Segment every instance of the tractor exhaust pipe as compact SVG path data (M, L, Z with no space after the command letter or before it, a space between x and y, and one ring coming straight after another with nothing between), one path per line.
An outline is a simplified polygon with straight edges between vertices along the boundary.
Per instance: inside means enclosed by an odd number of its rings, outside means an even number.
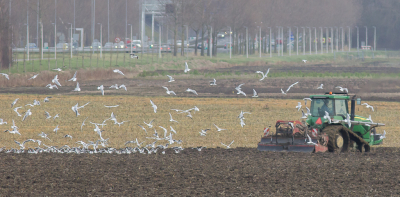
M354 96L351 100L351 113L350 118L353 122L354 121L355 115L355 101L356 103Z

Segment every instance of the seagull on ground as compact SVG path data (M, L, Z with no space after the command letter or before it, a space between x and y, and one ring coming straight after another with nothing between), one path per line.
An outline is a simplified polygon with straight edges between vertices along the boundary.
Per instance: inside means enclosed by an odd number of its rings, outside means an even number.
M298 112L301 108L302 107L301 102L298 102L298 105L294 108L298 109Z
M113 72L116 73L123 75L124 75L124 73L118 69L114 69Z
M257 98L258 96L257 91L256 93L255 89L253 89L253 96L251 97Z
M192 69L189 69L187 62L185 62L185 66L184 73L186 73L190 71Z
M45 86L48 87L50 89L54 89L54 88L58 89L57 85L56 85L49 84Z
M19 109L23 107L16 107L15 109L14 107L14 111L18 114L17 115L21 117L22 115L18 112L18 108Z
M346 91L346 93L348 93L348 89L346 88L340 87L342 86L338 86L335 88L339 88L341 92Z
M191 149L195 149L198 150L199 152L203 149L207 147L195 147L197 148L193 148Z
M308 99L311 103L312 99L310 98L303 98L304 102L305 100L305 105L307 105L307 101Z
M25 114L22 120L23 122L28 116L32 115L32 113L29 108L25 113Z
M218 132L225 130L227 129L223 129L219 128L216 124L213 124L217 129Z
M123 90L127 91L127 87L123 84L119 86L119 89L125 89Z
M77 82L75 89L72 91L81 91L80 87L79 86L79 82Z
M316 88L319 89L323 89L323 84L320 84L320 86Z
M169 78L169 81L167 82L171 82L175 81L173 77L169 75L165 75Z
M101 92L104 97L104 86L102 85L96 88L101 91Z
M35 79L36 79L39 74L37 74L35 75L28 79L28 80Z
M47 119L51 118L50 114L46 111L45 110L46 119Z
M77 71L76 71L72 78L67 81L74 81L74 82L78 79L76 77Z
M261 71L256 71L256 73L262 74L262 78L259 80L261 81L265 79L265 77L266 79L269 72L269 69L268 69L265 74Z
M217 84L216 83L216 79L214 77L213 81L209 81L211 87L212 86L216 86Z
M196 95L198 95L196 91L192 89L189 88L185 91L187 92L191 92Z
M61 86L61 84L59 82L58 75L57 75L52 79L52 83L57 84L55 85Z
M370 108L374 113L374 107L368 104L368 103L364 103L360 105L365 105L367 109L368 108Z
M169 113L170 117L170 121L169 119L170 122L174 122L178 123L178 121L174 120L172 117L171 113Z
M166 91L166 93L170 95L171 94L176 95L174 91L170 91L167 87L163 86L162 86Z
M225 144L221 142L222 145L226 146L227 150L228 149L232 148L230 146L234 143L234 139L229 145L225 145Z
M11 108L16 104L19 99L20 98L18 98L14 100L11 105Z
M153 102L151 99L150 102L154 111L154 113L157 113L157 107Z
M9 80L9 75L5 73L0 73L2 75L8 80Z

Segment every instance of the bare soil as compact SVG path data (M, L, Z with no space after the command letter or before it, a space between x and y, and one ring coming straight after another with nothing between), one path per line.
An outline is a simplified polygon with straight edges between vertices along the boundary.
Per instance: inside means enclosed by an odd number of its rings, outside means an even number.
M360 153L352 152L343 154L323 153L260 152L255 149L247 148L225 149L217 148L215 149L204 149L200 152L192 149L186 149L177 155L171 150L167 150L165 156L159 153L150 155L137 153L128 155L104 154L83 155L71 154L56 154L44 153L36 155L26 154L0 153L0 193L6 196L86 196L90 195L101 196L400 196L400 170L398 166L400 155L400 148L374 148L371 153Z

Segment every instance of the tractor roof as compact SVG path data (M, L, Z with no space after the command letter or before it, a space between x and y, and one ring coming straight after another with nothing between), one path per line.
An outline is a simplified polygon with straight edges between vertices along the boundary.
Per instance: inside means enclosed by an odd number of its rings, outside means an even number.
M337 99L350 99L350 96L346 93L340 93L342 92L338 93L328 92L323 95L310 95L310 98L320 98Z

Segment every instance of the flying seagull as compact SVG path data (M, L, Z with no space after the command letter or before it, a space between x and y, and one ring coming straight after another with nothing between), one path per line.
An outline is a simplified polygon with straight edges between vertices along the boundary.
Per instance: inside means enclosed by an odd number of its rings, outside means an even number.
M157 114L157 106L154 104L152 100L150 100L150 102L153 108L155 114L156 112Z
M175 81L173 77L169 75L165 75L169 78L169 81L167 82L171 82Z
M228 149L232 148L230 146L234 143L234 139L229 145L225 145L225 144L221 142L221 144L227 147L227 149Z
M5 73L0 73L2 75L8 80L9 80L9 75Z
M169 113L170 117L170 121L169 119L170 122L174 122L178 123L178 121L174 120L172 117L171 113Z
M19 99L20 98L18 98L14 100L11 105L11 108L16 104Z
M298 102L298 104L295 108L299 109L298 110L298 112L301 108L302 107L301 102Z
M22 120L23 122L28 116L32 115L32 113L29 108L25 113L25 114Z
M258 95L256 91L255 90L254 88L253 91L253 96L251 96L255 98L259 96Z
M101 92L104 97L104 86L102 85L96 88L101 91Z
M189 88L185 91L187 92L191 92L196 95L198 95L196 91L192 89Z
M320 86L316 88L319 89L323 89L323 84L320 84Z
M76 88L72 91L81 91L80 87L79 86L79 82L77 82Z
M185 68L184 73L186 73L190 71L191 69L190 70L186 61L185 63Z
M74 81L74 82L78 79L76 77L77 71L76 71L72 78L67 81Z
M39 74L37 74L35 75L28 79L28 80L35 79L36 79Z
M217 84L216 83L216 79L214 77L213 81L209 81L211 87L212 86L216 86Z
M119 86L119 89L125 89L123 90L127 91L127 87L123 84Z
M259 80L261 81L265 79L265 77L266 79L269 72L269 69L268 69L265 74L261 71L256 71L256 73L262 74L262 78Z
M116 73L123 75L124 75L124 73L118 69L114 69L113 72Z
M227 129L222 129L217 126L218 125L213 124L217 129L218 132L225 130Z
M52 83L57 84L55 85L61 86L61 84L59 82L58 75L57 75L52 79Z
M338 86L335 88L339 88L341 92L346 91L346 93L348 93L348 89L346 88L340 87L342 86Z
M312 99L310 98L303 98L304 102L305 100L305 105L307 105L307 100L312 101Z
M374 113L374 107L368 104L368 103L364 103L361 105L366 105L366 108L370 108Z
M166 91L166 93L170 95L171 94L175 95L177 94L173 91L170 91L167 87L163 86L162 86Z
M308 61L303 59L302 61L305 63Z

